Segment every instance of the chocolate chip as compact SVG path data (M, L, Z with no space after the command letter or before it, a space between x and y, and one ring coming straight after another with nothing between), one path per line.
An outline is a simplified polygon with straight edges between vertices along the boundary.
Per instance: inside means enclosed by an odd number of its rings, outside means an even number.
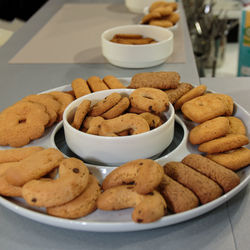
M35 203L37 200L36 198L32 198L32 200L31 201Z
M138 224L139 223L142 223L143 221L143 219L137 219Z
M79 169L78 168L74 168L73 171L75 173L79 173Z
M155 194L153 192L150 192L146 194L149 195L153 196Z

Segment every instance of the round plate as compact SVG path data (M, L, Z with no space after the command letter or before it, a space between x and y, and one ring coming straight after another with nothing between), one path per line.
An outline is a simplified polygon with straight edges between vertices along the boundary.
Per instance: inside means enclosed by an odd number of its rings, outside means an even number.
M241 182L237 187L213 201L188 211L177 214L168 214L156 222L145 224L134 223L131 218L131 213L132 209L127 209L116 211L104 211L98 210L87 216L75 220L59 218L47 215L45 209L42 209L30 206L21 198L8 198L0 197L0 204L20 215L39 222L57 227L75 230L102 232L116 232L137 231L158 228L186 221L193 218L201 215L219 206L227 201L239 192L248 184L250 177L250 167L248 166L237 172L239 174ZM161 155L156 161L163 165L170 160L179 161L185 156L190 153L198 152L196 148L190 145L187 141L188 130L185 128L190 126L190 122L186 121L180 114L176 116L176 121L183 130L183 134L176 134L181 137L175 140L179 142L178 145L174 145L173 148L169 154L166 152ZM60 129L60 125L56 125L46 131L43 137L30 143L28 146L32 146L39 145L45 147L53 147L52 133L59 137L60 142L60 133L64 133ZM94 175L98 178L100 182L104 179L106 175L112 171L115 167L86 164ZM247 127L248 131L250 131L250 114L239 105L235 103L235 113L234 115L242 119ZM66 91L70 89L71 85L63 85L65 86L46 91ZM126 84L128 84L130 79L126 78L120 79ZM0 149L5 149L9 147L0 147ZM187 125L183 127L184 122ZM60 144L56 138L56 142Z

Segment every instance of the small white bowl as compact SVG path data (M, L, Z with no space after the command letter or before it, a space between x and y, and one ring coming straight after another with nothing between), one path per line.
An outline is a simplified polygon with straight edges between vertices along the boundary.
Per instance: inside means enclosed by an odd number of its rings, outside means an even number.
M173 106L169 104L169 110L163 113L167 119L161 126L147 132L135 135L115 137L111 137L99 136L85 133L76 129L69 124L73 120L73 116L78 105L85 99L91 100L91 104L93 105L98 101L103 99L112 93L117 92L124 96L128 96L135 90L131 89L111 89L92 93L79 98L74 101L65 109L63 117L63 123L66 142L70 149L87 163L103 165L120 165L129 161L141 158L150 158L159 154L165 150L168 145L172 142L174 134L175 112Z
M157 0L125 0L125 4L126 6L131 12L136 13L143 13L143 11L146 6L150 6L152 3L156 1Z
M131 68L145 68L155 66L165 62L167 59L173 52L174 34L169 30L164 28L151 25L128 25L115 27L107 30L103 32L101 36L102 48L102 52L104 57L112 64L120 67ZM150 37L156 40L156 43L141 45L131 45L115 43L110 41L114 35L120 33L139 34L145 37Z

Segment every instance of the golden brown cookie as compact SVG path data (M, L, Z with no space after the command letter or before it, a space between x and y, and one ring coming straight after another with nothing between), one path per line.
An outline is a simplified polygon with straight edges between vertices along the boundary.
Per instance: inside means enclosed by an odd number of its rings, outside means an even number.
M165 201L161 194L156 191L154 191L146 195L138 194L135 190L133 185L121 185L123 186L118 186L105 190L99 197L97 201L97 208L103 210L119 210L127 208L134 208L132 214L132 218L134 222L141 223L147 223L159 220L159 219L165 215L167 206Z
M26 101L21 101L11 106L4 110L0 114L0 145L4 146L9 145L12 147L20 147L26 145L31 141L39 138L43 135L45 131L45 127L48 123L50 118L48 114L44 105L37 103L30 102Z
M243 147L237 149L221 153L213 154L207 154L206 157L226 167L235 171L247 166L250 164L250 149Z
M76 78L78 79L74 79L71 84L72 88L74 92L75 97L78 98L85 95L90 94L91 92L88 86L87 81L81 78Z
M152 12L156 12L160 14L162 16L160 17L168 16L173 12L173 8L170 6L166 6L164 7L163 6L155 8Z
M134 160L126 163L113 170L109 175L107 175L103 181L102 186L104 190L117 186L124 184L131 184L131 183L135 184L135 189L138 193L145 194L153 191L160 183L163 177L164 172L162 166L156 162L150 159L137 159L139 160Z
M198 149L200 152L209 153L207 154L219 153L235 149L248 144L249 142L249 140L247 136L238 134L228 134L228 135L206 142L203 143L199 145Z
M180 76L179 73L175 72L144 72L140 73L136 73L132 78L130 83L129 88L135 89L144 87L148 87L162 89L168 89L175 88L177 87L180 80Z
M130 130L132 135L134 135L146 132L150 130L149 126L146 120L138 115L136 114L128 113L120 116L116 117L115 118L103 121L100 126L99 135L104 136L117 136L117 134L126 130Z
M229 132L227 133L232 134L239 134L246 135L246 128L242 120L239 118L232 116L228 116L227 118L229 121Z
M43 150L43 147L37 146L30 146L32 147L14 148L10 149L0 150L0 163L13 162L19 161L27 157L36 152Z
M201 204L205 204L219 197L223 194L223 191L219 185L215 182L209 178L195 170L182 163L178 162L169 162L164 166L164 170L166 174L189 189L195 193L195 194L199 199L201 203Z
M163 124L163 121L160 116L159 116L155 114L153 114L149 112L145 112L138 115L142 116L148 123L150 128L150 129L154 129L154 128L158 127Z
M45 175L58 166L60 162L63 158L63 154L58 150L54 148L48 148L32 154L28 157L18 162L18 165L7 170L5 174L6 178L7 181L11 184L17 186L21 186L27 182L34 179L37 179Z
M55 181L49 178L45 178L36 180L32 180L26 183L22 188L22 195L26 202L31 205L41 207L49 207L61 205L66 203L75 198L86 188L88 181L89 177L89 173L88 169L82 161L78 159L74 158L68 158L61 161L59 167L59 176Z
M169 16L167 16L167 20L171 22L175 25L180 19L180 15L178 13L174 12L172 12L172 14L171 12Z
M184 103L181 108L182 113L188 118L192 121L196 122L197 123L201 123L219 116L225 115L227 111L227 107L223 101L213 95L209 94L205 94L205 95L200 96L190 100Z
M103 80L106 85L111 89L117 89L126 88L124 84L117 78L116 77L111 75L108 75L104 77Z
M129 97L123 97L119 102L110 109L104 113L100 115L104 118L107 119L112 119L116 117L117 117L125 112L128 108L130 104L130 102L128 98Z
M159 186L160 193L162 194L166 201L168 207L172 212L177 213L183 212L194 208L198 206L199 204L199 200L195 194L192 191L165 174Z
M186 102L199 96L203 95L206 91L207 87L204 85L200 85L198 86L193 88L189 91L180 97L175 103L174 108L177 110L179 110L185 102Z
M217 183L222 187L225 193L230 191L240 183L240 179L238 175L231 170L224 167L205 157L198 154L188 154L181 162L196 170L205 175L216 182Z
M204 122L196 126L190 130L189 135L189 141L193 144L200 144L226 135L229 131L229 120L225 117L218 117Z
M71 125L75 128L78 129L80 129L81 126L85 118L85 117L90 110L91 101L89 100L83 100L78 107L77 107L75 112L73 121Z
M173 23L171 21L163 19L153 19L149 21L149 25L159 26L161 27L168 28L173 26Z
M143 110L147 112L161 113L162 112L167 110L168 108L169 102L167 94L163 91L159 89L152 88L148 88L144 87L146 88L140 88L135 90L130 94L129 99L132 107Z
M100 186L96 178L92 175L90 175L89 178L87 186L79 196L78 196L74 199L64 204L58 206L50 207L47 208L47 213L50 215L58 217L73 219L83 217L95 211L97 207L97 200L101 192Z
M105 90L109 89L105 83L97 76L92 76L88 78L87 81L87 82L89 86L92 91L93 92L102 91L100 90Z
M149 13L144 16L143 17L141 21L141 24L146 24L150 22L150 20L157 18L160 18L161 16L162 15L158 12L153 12Z
M179 83L175 89L171 89L164 91L167 93L169 100L169 102L173 104L182 96L194 87L191 85L193 84L187 83L182 82L184 83Z
M110 109L119 102L122 98L122 96L118 93L113 93L107 96L102 100L98 101L95 105L91 107L91 109L89 113L90 116L99 116L104 113L108 110Z
M100 116L95 116L97 117L88 117L91 118L89 121L88 129L87 129L86 133L95 135L99 135L99 132L101 124L104 120L104 118Z

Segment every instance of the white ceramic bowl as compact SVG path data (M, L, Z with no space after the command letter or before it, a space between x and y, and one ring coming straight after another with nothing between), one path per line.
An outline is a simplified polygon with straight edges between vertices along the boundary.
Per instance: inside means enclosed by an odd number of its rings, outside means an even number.
M157 0L125 0L125 4L126 6L131 12L136 13L143 13L143 11L146 6L150 6L152 3L156 1Z
M174 37L173 33L169 30L164 28L151 25L141 25L128 25L115 27L107 30L103 32L101 36L102 48L102 52L104 57L112 64L120 67L131 68L145 68L155 66L165 62L170 55L172 54L173 50ZM143 45L131 45L115 43L110 41L115 34L119 33L140 34L146 37L150 37L158 41L155 43Z
M66 142L69 148L86 162L93 164L110 165L118 165L133 160L141 158L149 158L159 154L170 144L173 139L174 133L175 114L173 106L170 104L168 111L163 113L167 117L167 121L157 128L141 134L117 137L109 137L93 135L82 132L76 129L70 125L77 106L85 99L91 100L91 104L93 105L98 101L103 99L107 96L114 92L121 93L122 96L128 96L134 91L131 89L112 89L110 90L101 91L86 95L73 101L64 111L63 119L63 123Z

